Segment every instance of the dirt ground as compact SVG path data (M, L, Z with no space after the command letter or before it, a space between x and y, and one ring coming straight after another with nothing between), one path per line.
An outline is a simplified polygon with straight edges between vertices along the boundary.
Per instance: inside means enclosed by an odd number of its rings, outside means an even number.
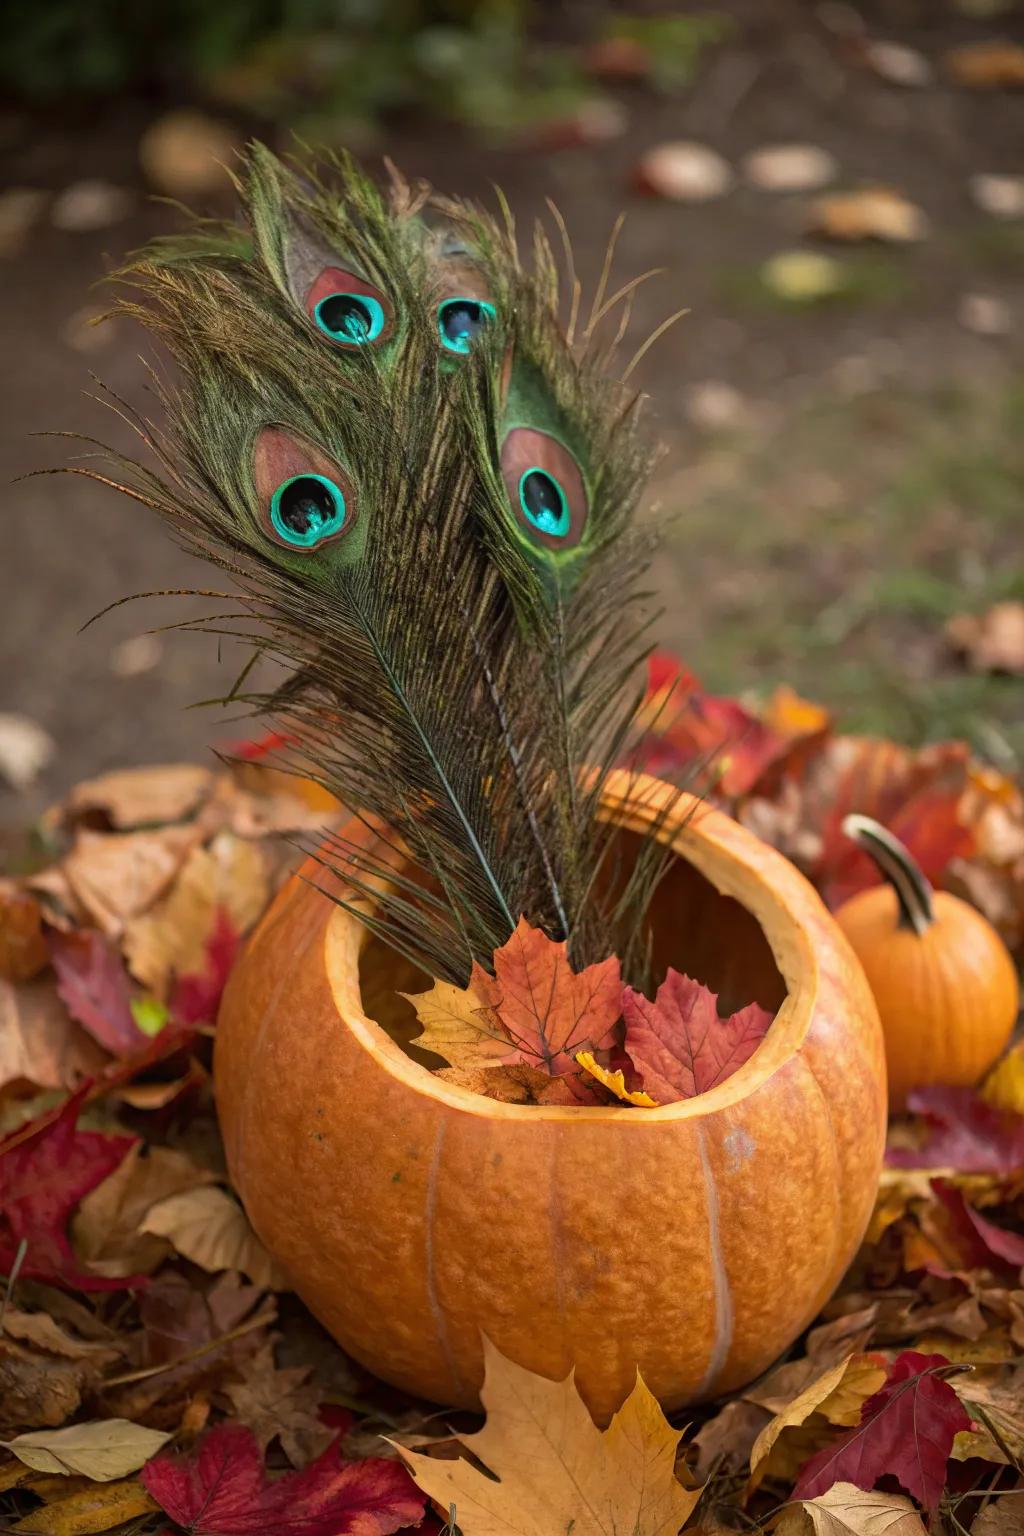
M1021 492L1024 487L1023 226L982 213L968 190L972 174L1024 171L1024 97L1004 91L968 92L947 81L940 60L950 45L991 35L1024 37L1019 13L979 22L945 5L890 5L868 19L878 35L913 45L935 66L934 82L917 90L886 83L842 57L815 7L772 3L725 6L738 20L733 40L710 55L685 98L660 98L639 87L614 90L629 117L624 135L608 143L545 152L488 148L445 126L407 125L381 144L411 175L425 175L445 189L485 197L496 180L525 222L552 196L566 215L584 280L595 277L616 212L629 211L617 258L621 274L665 267L635 306L638 337L682 304L691 311L646 358L639 371L667 449L655 493L677 515L657 572L666 609L660 633L715 688L767 688L782 678L842 708L848 721L914 738L964 732L1004 763L1024 755L1020 680L966 676L944 651L940 627L950 613L1023 593ZM135 405L146 401L145 341L122 321L90 331L84 322L103 299L93 286L127 251L177 222L173 210L149 200L136 155L140 131L162 105L117 101L73 118L9 113L0 121L0 167L5 185L58 191L94 176L129 190L126 216L92 233L54 228L45 203L28 241L0 262L5 358L0 473L8 487L0 578L0 708L36 720L56 741L55 759L30 789L0 797L0 822L22 822L74 780L116 765L198 756L239 732L220 708L190 708L226 689L239 661L204 636L164 636L149 650L124 643L186 612L186 600L165 598L124 605L83 631L92 616L136 591L208 585L209 574L180 553L146 511L79 478L21 475L67 462L69 445L32 436L47 429L93 433L124 445L124 426L90 399L90 371ZM701 206L639 196L633 178L638 155L664 139L700 139L737 166L746 152L782 140L821 145L838 159L843 186L884 180L925 210L931 233L915 245L862 248L851 257L864 279L852 300L797 309L772 299L758 282L759 265L778 251L803 245L806 198L771 194L744 184ZM997 335L964 326L971 296L996 301Z

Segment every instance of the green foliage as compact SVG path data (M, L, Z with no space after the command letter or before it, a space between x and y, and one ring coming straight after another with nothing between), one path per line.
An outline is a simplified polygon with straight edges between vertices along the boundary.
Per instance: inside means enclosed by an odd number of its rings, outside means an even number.
M734 31L733 18L721 13L694 15L679 12L652 16L615 15L607 21L603 30L606 39L639 45L650 57L652 83L659 89L670 93L691 85L706 49L727 39Z
M526 23L537 16L525 0L217 0L178 0L174 5L125 7L116 0L53 0L41 6L29 0L12 0L0 64L0 80L19 97L40 101L137 89L179 91L183 87L258 115L287 121L302 134L327 142L353 141L386 113L416 107L500 133L534 125L574 111L588 91L574 50L535 42Z

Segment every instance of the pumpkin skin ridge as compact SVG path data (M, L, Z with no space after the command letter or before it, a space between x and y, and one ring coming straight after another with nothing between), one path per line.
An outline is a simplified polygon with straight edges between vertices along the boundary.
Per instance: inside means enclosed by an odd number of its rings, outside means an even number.
M215 1075L229 1166L256 1231L295 1277L306 1305L368 1370L434 1401L475 1407L482 1368L481 1331L523 1367L560 1380L575 1364L580 1391L598 1420L605 1423L632 1389L637 1367L668 1410L741 1385L763 1371L814 1316L837 1284L871 1214L884 1137L884 1072L877 1016L852 952L807 882L783 859L721 813L707 810L665 838L714 885L752 912L788 989L762 1047L745 1067L708 1095L652 1110L504 1105L443 1083L410 1058L358 1007L361 928L305 880L292 881L265 916L228 984L216 1046ZM718 1200L719 1261L714 1267L707 1196L712 1187ZM313 931L311 961L289 972L290 950ZM427 1186L442 1123L429 1224ZM655 1140L621 1140L625 1124ZM732 1312L725 1341L723 1302Z
M714 1334L710 1345L708 1364L697 1390L700 1397L712 1395L717 1381L727 1364L735 1329L733 1297L722 1247L720 1202L708 1152L706 1128L700 1127L699 1146L707 1215L714 1312Z

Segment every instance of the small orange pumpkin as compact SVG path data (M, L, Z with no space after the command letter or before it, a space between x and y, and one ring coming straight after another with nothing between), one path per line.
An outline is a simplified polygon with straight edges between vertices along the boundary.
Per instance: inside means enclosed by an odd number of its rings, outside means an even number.
M928 1084L972 1086L989 1070L1004 1049L1014 1028L1019 1002L1018 976L1007 948L988 920L970 904L947 892L933 890L905 846L874 819L860 815L848 815L842 830L873 858L887 882L853 896L834 913L861 962L878 1004L885 1040L891 1110L902 1110L911 1089Z

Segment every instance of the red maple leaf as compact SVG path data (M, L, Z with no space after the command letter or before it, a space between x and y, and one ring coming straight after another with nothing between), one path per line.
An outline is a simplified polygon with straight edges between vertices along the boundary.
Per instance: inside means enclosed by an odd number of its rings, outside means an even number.
M146 1037L138 1028L131 1012L131 983L120 951L96 929L81 929L71 932L49 931L47 937L50 954L57 977L57 991L72 1017L84 1027L96 1041L115 1056L124 1057L146 1045Z
M1024 1117L989 1104L970 1089L934 1085L914 1090L908 1097L908 1109L924 1118L929 1133L919 1147L896 1147L888 1149L887 1160L890 1166L912 1168L920 1167L949 1168L962 1172L1013 1174L1024 1164Z
M614 1027L621 1014L621 976L619 960L614 956L574 974L567 958L565 942L556 942L521 918L514 933L494 955L495 977L493 981L477 968L472 982L482 1000L495 1011L515 1048L506 1060L538 1067L556 1076L578 1072L575 1056L579 1051L610 1049L615 1041Z
M86 1083L56 1111L47 1112L22 1126L0 1142L0 1271L10 1275L21 1242L27 1244L21 1271L22 1275L85 1291L117 1290L146 1285L146 1277L109 1278L91 1273L78 1267L66 1231L68 1218L79 1201L118 1167L137 1138L77 1130L77 1116L91 1085Z
M942 1355L924 1355L908 1349L897 1357L882 1388L862 1405L860 1424L844 1433L805 1462L791 1497L795 1500L816 1498L841 1481L870 1492L884 1475L890 1475L927 1510L936 1507L946 1482L946 1467L956 1434L971 1427L972 1422L957 1394L940 1373L950 1365Z
M631 756L631 766L668 777L706 768L709 785L729 799L748 793L773 764L790 754L791 742L751 713L736 699L704 692L693 674L668 652L656 652L648 659L648 683L641 720L647 729Z
M623 988L622 1009L626 1024L625 1048L647 1092L662 1104L704 1093L733 1074L756 1051L774 1016L755 1002L724 1019L717 1014L717 996L706 987L670 967L653 1003L633 988Z
M976 846L973 832L961 822L961 802L968 783L969 751L963 742L940 743L916 751L884 739L851 736L835 739L817 769L822 782L812 799L821 798L821 853L811 875L830 907L836 907L851 896L880 882L881 876L874 862L842 832L842 822L850 811L869 815L883 824L904 843L927 878L934 884L940 884L952 859L969 856Z
M1024 1265L1024 1237L996 1225L980 1215L965 1199L962 1191L949 1181L937 1178L930 1181L930 1187L938 1202L943 1215L942 1246L948 1246L958 1269L986 1269L1010 1281ZM951 1271L938 1264L929 1263L926 1269L944 1278L950 1278Z
M216 912L212 929L206 940L203 971L186 974L176 979L170 1000L170 1013L177 1024L187 1027L215 1022L224 988L237 954L241 936L227 910L220 906Z
M303 1470L268 1479L255 1435L245 1427L227 1422L210 1431L189 1456L163 1452L142 1468L142 1484L172 1520L191 1536L329 1536L386 1536L422 1519L426 1500L399 1462L377 1458L348 1462L341 1461L337 1440Z
M235 757L248 762L259 762L284 748L295 745L299 739L294 735L270 729L259 737L238 739L226 744L224 750L226 756Z

